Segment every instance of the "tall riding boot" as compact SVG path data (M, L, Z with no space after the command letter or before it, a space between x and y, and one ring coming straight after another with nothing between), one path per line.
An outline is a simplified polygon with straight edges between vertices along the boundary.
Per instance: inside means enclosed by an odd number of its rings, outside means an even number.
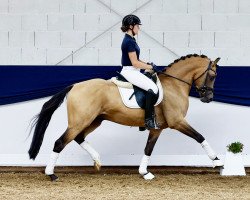
M153 103L154 98L156 95L151 89L147 91L146 97L145 114L145 124L146 128L151 129L157 128L156 126L154 116L155 118L154 109L154 101Z

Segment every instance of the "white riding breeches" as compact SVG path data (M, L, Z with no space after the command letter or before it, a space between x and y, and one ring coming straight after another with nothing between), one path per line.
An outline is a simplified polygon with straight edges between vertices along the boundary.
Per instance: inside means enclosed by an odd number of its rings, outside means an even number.
M138 87L146 91L148 91L150 88L156 95L158 92L158 88L154 82L141 73L139 69L137 69L132 66L124 66L121 72L121 73L129 82Z

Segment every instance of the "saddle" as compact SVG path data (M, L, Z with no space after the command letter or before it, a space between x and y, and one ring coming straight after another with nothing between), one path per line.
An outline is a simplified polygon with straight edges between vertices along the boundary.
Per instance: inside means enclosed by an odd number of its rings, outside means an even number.
M111 82L112 82L117 85L120 94L123 102L126 107L131 108L140 108L145 109L145 103L146 95L146 91L128 82L125 77L123 77L119 72L118 75L115 77L111 78ZM155 104L155 106L159 104L162 101L163 97L163 92L161 84L156 74L152 75L148 72L144 74L144 75L151 79L157 86L159 90L157 95L155 99L154 98Z

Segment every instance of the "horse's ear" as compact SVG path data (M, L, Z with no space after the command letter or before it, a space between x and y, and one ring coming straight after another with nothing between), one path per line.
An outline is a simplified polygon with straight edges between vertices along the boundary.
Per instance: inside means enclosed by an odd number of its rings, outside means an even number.
M219 57L215 59L217 60L214 61L214 65L218 65L217 64L221 58Z

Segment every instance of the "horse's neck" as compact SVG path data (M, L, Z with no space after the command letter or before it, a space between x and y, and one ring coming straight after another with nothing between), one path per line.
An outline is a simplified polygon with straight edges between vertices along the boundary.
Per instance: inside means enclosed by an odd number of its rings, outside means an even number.
M192 84L193 79L197 69L191 62L181 62L179 63L173 64L173 66L172 66L166 70L166 73L171 75L175 77L191 84Z
M170 77L163 75L160 77L162 84L163 82L163 87L168 87L165 89L171 89L178 93L183 93L183 95L188 96L191 88L190 85L186 84L188 83L191 84L192 84L193 79L196 69L195 71L195 66L190 65L193 63L185 62L181 62L183 63L179 63L173 64L174 65L169 68L168 67L165 73L174 77ZM183 82L188 82L186 83L185 83Z

